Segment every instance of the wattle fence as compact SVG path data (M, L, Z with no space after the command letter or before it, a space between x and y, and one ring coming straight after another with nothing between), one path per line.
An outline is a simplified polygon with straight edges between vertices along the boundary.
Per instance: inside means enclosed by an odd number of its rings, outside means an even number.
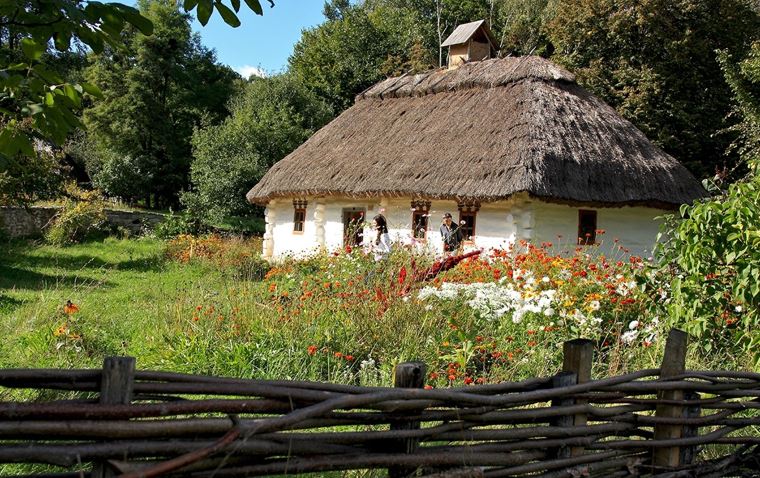
M669 335L662 367L599 380L590 380L593 343L581 339L565 343L563 371L552 377L497 384L427 390L422 388L426 373L423 363L404 363L396 367L395 388L365 387L310 382L249 380L135 370L135 360L127 357L106 358L103 370L0 370L0 387L65 391L68 399L28 402L0 402L0 463L44 464L1 468L39 477L149 477L158 476L227 477L339 472L343 470L371 470L368 475L451 477L624 477L628 476L687 477L758 476L760 468L760 373L685 370L686 334L674 329ZM60 395L46 390L42 396Z

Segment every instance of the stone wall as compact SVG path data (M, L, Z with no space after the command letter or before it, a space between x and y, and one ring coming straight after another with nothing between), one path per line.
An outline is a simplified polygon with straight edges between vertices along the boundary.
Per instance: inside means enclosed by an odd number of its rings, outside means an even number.
M52 207L34 207L27 209L19 207L4 207L0 209L0 228L7 237L14 238L39 236L46 227L58 212L58 208Z
M60 209L56 207L32 207L27 209L19 207L1 207L0 212L0 228L7 237L15 238L40 236ZM166 218L163 214L148 212L134 212L111 210L105 210L108 222L114 226L125 228L133 234L141 234L147 230L151 230Z

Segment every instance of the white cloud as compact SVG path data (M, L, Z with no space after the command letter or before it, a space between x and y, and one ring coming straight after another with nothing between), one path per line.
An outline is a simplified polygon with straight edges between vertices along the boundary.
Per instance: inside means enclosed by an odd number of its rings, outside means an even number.
M238 67L234 67L232 68L242 76L247 79L251 76L266 77L268 76L266 71L263 68L249 65L245 65Z

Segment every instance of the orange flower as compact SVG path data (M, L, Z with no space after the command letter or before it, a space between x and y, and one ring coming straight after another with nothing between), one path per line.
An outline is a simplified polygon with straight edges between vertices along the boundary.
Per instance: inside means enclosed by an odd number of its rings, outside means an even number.
M309 355L315 355L318 349L318 347L314 345L311 345L307 347L307 351Z
M64 306L64 313L68 315L71 315L79 311L79 307L75 304L73 303L69 300L68 299L66 303Z
M345 360L350 361L354 360L354 357L351 355L346 355L344 356Z

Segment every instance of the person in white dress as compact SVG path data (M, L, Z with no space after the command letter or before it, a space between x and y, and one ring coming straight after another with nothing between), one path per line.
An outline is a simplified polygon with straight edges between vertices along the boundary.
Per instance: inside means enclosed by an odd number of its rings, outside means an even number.
M378 262L387 259L391 251L391 244L386 218L381 214L377 214L372 221L372 229L377 233L370 244L370 249L374 256L375 261Z

